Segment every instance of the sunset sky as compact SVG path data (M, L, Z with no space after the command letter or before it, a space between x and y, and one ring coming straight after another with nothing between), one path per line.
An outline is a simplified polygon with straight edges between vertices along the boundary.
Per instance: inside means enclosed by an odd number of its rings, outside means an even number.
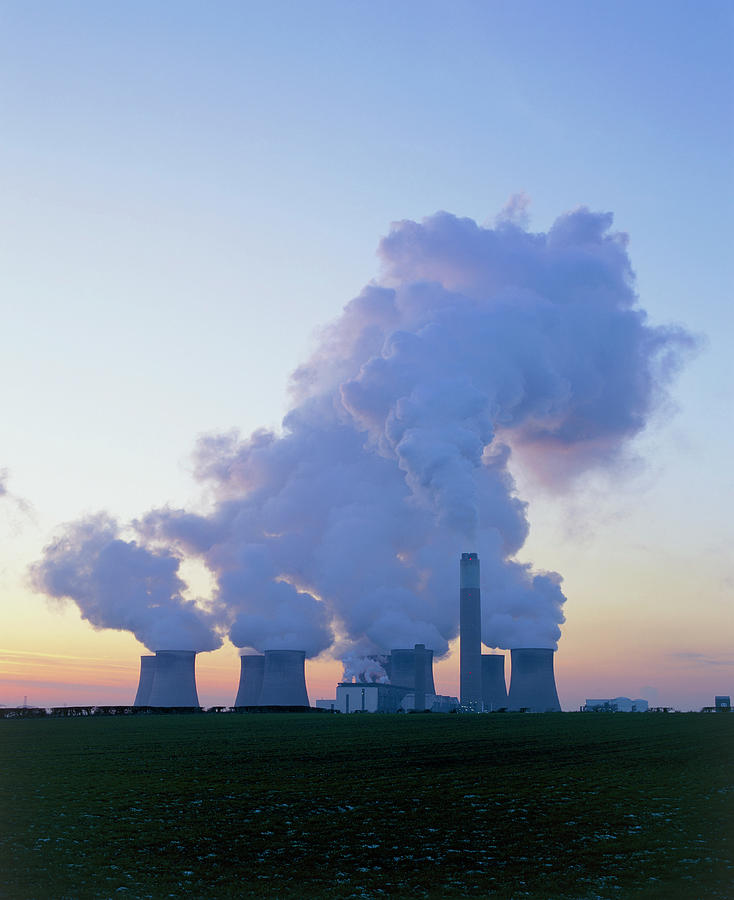
M558 216L581 205L614 215L614 229L627 233L639 300L654 325L681 324L698 340L665 401L634 441L625 466L591 472L562 490L548 488L529 467L510 463L532 527L518 558L563 575L567 603L555 674L563 709L575 709L588 697L640 696L655 704L695 710L734 690L732 405L734 146L734 12L727 2L558 2L269 2L1 3L0 24L2 341L3 425L0 443L0 703L9 706L132 702L143 646L128 632L92 629L73 604L50 600L30 588L28 571L63 524L103 510L126 523L157 507L203 508L210 499L192 476L194 442L205 433L277 428L289 407L288 377L314 350L317 335L381 271L375 248L395 220L421 220L441 210L489 225L512 195L527 195L530 231L546 232ZM199 696L203 705L232 703L239 673L238 650L229 643L197 659ZM328 658L306 664L310 698L333 697L342 666ZM458 694L458 653L436 665L440 692ZM199 563L183 568L194 596L209 593L212 581Z

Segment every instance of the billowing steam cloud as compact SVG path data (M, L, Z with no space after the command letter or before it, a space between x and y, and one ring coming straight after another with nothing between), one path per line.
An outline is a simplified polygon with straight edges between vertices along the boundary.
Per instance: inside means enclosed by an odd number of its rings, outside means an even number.
M384 665L385 657L347 657L343 658L343 670L342 681L349 682L355 680L359 682L385 683L389 681Z
M209 515L169 509L152 511L135 524L142 545L98 538L95 529L111 529L106 520L75 526L61 544L48 549L37 569L39 587L55 596L71 596L95 625L144 631L126 605L145 610L166 636L183 610L196 622L195 610L182 602L176 563L179 554L200 557L217 578L218 624L239 647L305 648L311 657L326 649L359 662L390 647L422 643L442 654L457 631L457 558L463 550L479 551L483 576L483 640L490 647L555 647L563 620L561 577L513 561L528 532L525 504L517 498L507 464L513 451L550 482L561 483L588 469L613 463L646 423L692 340L682 329L650 327L636 299L624 235L611 232L612 217L582 208L559 217L547 234L524 230L524 203L515 200L491 229L441 212L421 222L398 222L379 246L385 272L379 282L369 284L324 333L313 359L293 373L293 405L279 434L261 430L242 440L234 433L204 438L197 448L197 477L213 489L218 503ZM102 591L98 572L102 555L116 545L126 591ZM163 570L156 585L166 600L155 607L141 599L139 575L124 575L126 553L132 568Z
M31 567L31 580L37 590L54 597L68 597L74 600L85 618L96 628L109 628L131 631L149 650L168 649L212 650L220 646L222 640L213 630L214 618L194 603L183 598L181 592L187 587L177 574L180 560L169 552L151 550L120 538L117 522L102 514L74 523L66 528L63 536L45 549L44 559Z

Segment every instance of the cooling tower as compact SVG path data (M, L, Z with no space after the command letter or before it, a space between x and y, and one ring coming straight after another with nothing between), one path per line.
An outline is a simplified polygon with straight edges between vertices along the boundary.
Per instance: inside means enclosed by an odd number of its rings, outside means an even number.
M462 553L460 564L460 702L462 706L480 710L482 701L481 627L480 585L480 565L477 553Z
M259 706L310 706L305 681L305 651L295 650L265 650L264 667Z
M384 668L389 671L391 684L416 690L416 648L422 648L424 663L425 676L424 689L426 694L436 694L433 676L433 649L427 649L421 644L412 649L394 649L390 651L389 666Z
M263 680L265 657L261 655L241 655L241 669L238 689L234 705L235 707L260 705L260 698Z
M133 706L145 706L149 705L149 700L155 672L155 665L156 657L153 655L141 655L140 662L140 669L139 682Z
M481 661L482 697L485 712L495 711L502 708L508 708L508 697L504 672L505 656L500 654L482 654Z
M195 678L195 665L196 651L158 650L155 656L155 672L147 705L155 707L199 707Z
M508 704L508 708L512 710L526 709L536 712L561 711L557 693L554 674L554 650L543 648L511 649L511 679Z

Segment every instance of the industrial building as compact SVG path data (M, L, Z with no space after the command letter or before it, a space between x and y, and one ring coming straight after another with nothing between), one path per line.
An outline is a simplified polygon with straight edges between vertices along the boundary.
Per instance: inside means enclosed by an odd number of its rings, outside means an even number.
M335 698L333 699L317 699L314 704L315 708L320 709L327 710L333 712L338 711L337 706L337 702Z
M505 678L505 655L493 653L482 654L481 627L480 562L477 553L469 552L460 554L460 709L469 712L505 710L561 711L555 683L553 649L519 647L511 649L511 679L508 693ZM389 654L369 657L380 663L387 676L387 683L371 681L343 682L337 685L336 699L317 701L317 707L350 712L390 712L418 710L449 711L459 706L457 698L437 695L433 673L433 650L421 643L411 648L393 648ZM241 655L239 681L234 703L235 708L279 707L304 709L310 706L305 679L305 651L270 649L262 653ZM157 650L154 656L141 655L139 683L134 703L136 707L199 707L195 676L196 652L187 650ZM616 698L612 700L586 700L589 708L605 704L616 704L617 708L647 709L647 701ZM718 704L730 698L716 697Z
M367 682L346 683L342 682L337 685L337 694L334 708L343 713L364 712L378 712L395 713L400 709L404 697L409 693L407 689L390 684Z
M422 644L417 644L411 649L396 648L392 650L383 666L391 675L389 683L373 682L342 682L337 685L337 699L317 701L318 707L337 710L343 713L360 712L390 712L422 710L439 711L449 711L458 705L458 699L436 695L433 673L433 651L428 649Z
M447 713L458 709L459 705L459 700L455 697L444 695L426 695L423 705L416 707L416 695L409 693L403 699L401 706L404 712L412 712L417 709L437 713Z
M636 699L632 700L626 697L618 697L610 699L586 699L584 709L584 711L611 711L634 712L647 712L649 707L648 701L641 699Z
M345 713L366 712L374 713L379 712L386 713L411 712L416 710L438 712L449 712L458 706L457 698L424 693L422 703L419 695L400 686L382 683L352 682L342 682L337 685L337 695L335 700L317 700L317 706Z

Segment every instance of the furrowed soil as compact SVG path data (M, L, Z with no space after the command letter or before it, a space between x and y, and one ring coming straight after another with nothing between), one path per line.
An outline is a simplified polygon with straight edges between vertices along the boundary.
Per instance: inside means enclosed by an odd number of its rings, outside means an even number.
M7 898L279 898L625 898L734 898L734 714L568 714L536 715L182 715L0 721L0 896Z

